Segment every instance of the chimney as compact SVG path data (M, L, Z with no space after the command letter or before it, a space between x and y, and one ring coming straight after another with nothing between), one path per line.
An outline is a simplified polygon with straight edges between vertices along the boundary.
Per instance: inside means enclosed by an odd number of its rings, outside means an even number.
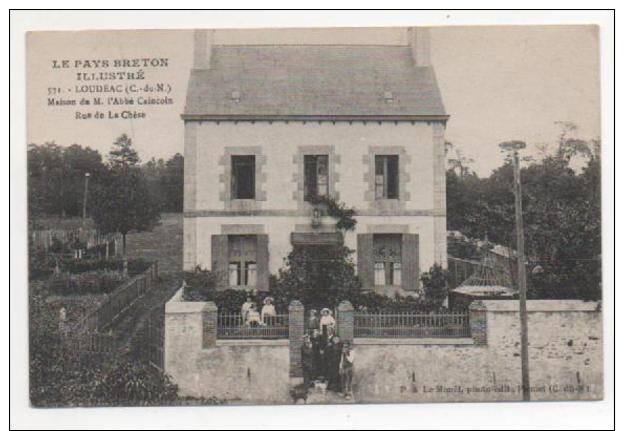
M408 30L408 43L411 49L415 67L427 67L431 66L430 53L430 42L429 29L421 27L410 27Z
M214 35L214 30L195 30L194 35L193 67L196 69L210 69L212 48Z

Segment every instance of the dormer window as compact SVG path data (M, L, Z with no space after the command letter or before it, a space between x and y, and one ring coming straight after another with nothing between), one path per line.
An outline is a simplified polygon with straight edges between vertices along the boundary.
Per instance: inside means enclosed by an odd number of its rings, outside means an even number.
M233 90L231 94L231 99L236 102L239 102L240 100L240 92L237 90Z
M394 99L393 93L390 91L385 91L384 94L384 99L387 104L393 103Z

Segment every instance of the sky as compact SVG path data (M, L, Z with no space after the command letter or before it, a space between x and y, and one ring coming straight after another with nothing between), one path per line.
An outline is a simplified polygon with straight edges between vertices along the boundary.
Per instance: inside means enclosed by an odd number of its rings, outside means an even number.
M555 142L560 131L557 122L568 121L578 125L576 137L587 139L600 138L599 40L596 26L472 26L468 27L436 27L431 29L431 57L446 110L450 115L445 135L465 156L474 160L472 167L479 175L486 175L502 163L503 157L498 148L499 142L514 139L527 141L527 154L536 154L538 145ZM142 159L168 158L177 152L183 153L183 123L179 116L183 110L187 81L192 59L193 35L189 30L149 30L141 31L61 32L29 33L27 40L27 105L28 143L53 142L59 145L78 144L94 148L106 155L114 139L124 132L131 137ZM61 88L57 98L74 98L82 86L95 83L77 80L77 72L118 71L143 71L145 81L115 81L125 83L170 84L171 91L166 95L174 102L168 105L124 106L130 110L145 110L146 118L124 119L75 119L76 111L84 113L101 109L91 106L47 106L48 97ZM346 44L406 44L405 28L378 28L373 29L293 30L220 30L215 33L215 44L291 43ZM89 68L86 60L110 60L131 58L167 58L167 67ZM68 60L68 68L52 66L62 64L62 60ZM95 84L106 84L114 81L99 81ZM125 108L120 105L112 109L118 111Z

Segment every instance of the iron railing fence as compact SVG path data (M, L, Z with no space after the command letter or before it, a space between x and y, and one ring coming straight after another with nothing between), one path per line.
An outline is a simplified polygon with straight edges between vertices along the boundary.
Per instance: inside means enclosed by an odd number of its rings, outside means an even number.
M275 316L266 316L263 322L252 322L246 321L240 313L219 313L217 321L217 339L287 339L289 335L289 319L288 314L278 314Z
M361 338L452 338L471 337L468 312L454 312L450 311L441 313L416 313L412 312L396 313L380 313L356 312L354 316L354 336Z

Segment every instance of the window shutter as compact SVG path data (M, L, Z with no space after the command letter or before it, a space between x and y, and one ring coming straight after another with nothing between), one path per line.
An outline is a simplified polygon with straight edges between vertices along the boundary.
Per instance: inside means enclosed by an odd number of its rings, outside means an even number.
M369 289L373 289L374 285L374 271L373 248L373 234L357 234L357 267L358 275L362 283L362 288L367 290Z
M268 235L264 234L257 235L257 249L256 253L257 259L256 278L257 276L256 285L257 289L265 291L269 290L269 252Z
M418 234L402 234L402 286L404 290L412 291L416 290L419 285L419 238Z
M212 272L216 275L217 288L227 288L229 284L228 237L227 235L212 235L211 240Z

